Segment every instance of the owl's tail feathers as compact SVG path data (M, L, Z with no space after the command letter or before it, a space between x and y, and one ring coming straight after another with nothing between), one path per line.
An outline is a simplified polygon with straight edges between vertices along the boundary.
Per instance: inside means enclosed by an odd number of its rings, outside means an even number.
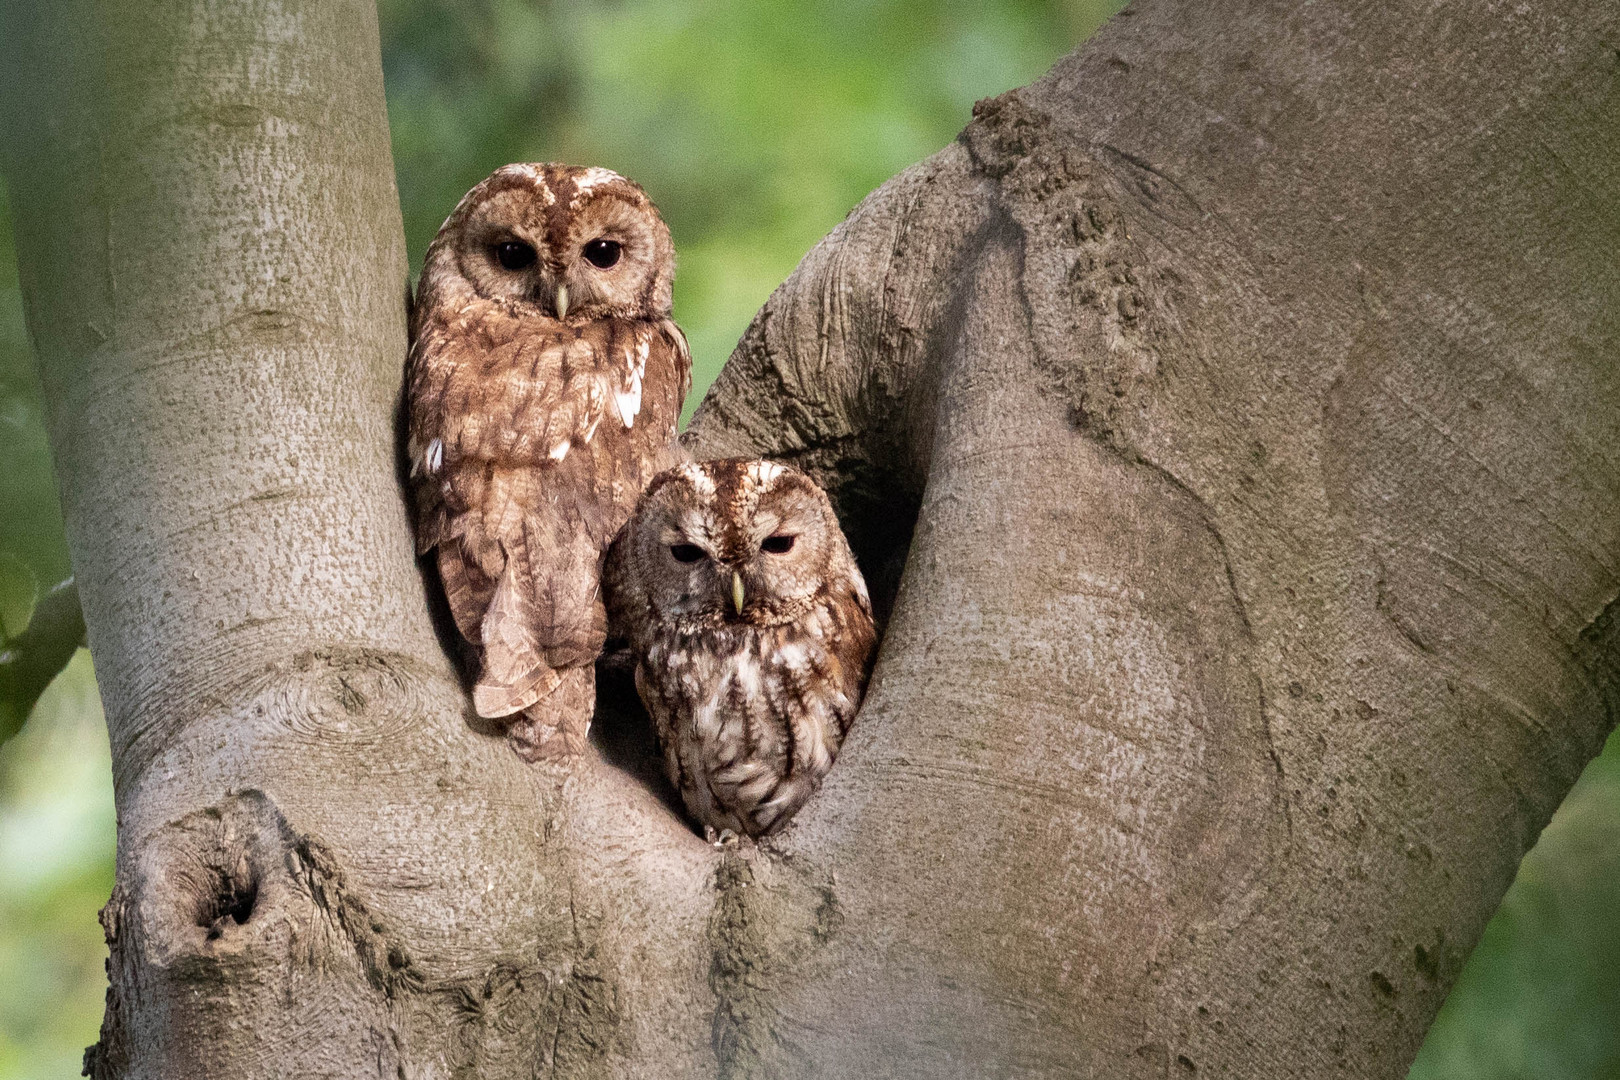
M508 740L518 756L529 762L568 760L575 758L584 751L595 705L596 694L594 666L588 664L558 670L559 684L548 695L526 707L519 716L514 717L508 729Z
M487 665L485 675L473 689L474 708L479 716L487 718L504 718L527 709L554 691L562 681L562 673L548 668L542 669L535 678L522 680L516 685L491 684L488 680Z

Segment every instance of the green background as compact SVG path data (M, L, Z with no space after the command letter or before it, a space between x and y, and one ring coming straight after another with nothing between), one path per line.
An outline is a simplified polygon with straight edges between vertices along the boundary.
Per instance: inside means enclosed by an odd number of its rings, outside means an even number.
M973 101L1035 79L1118 6L1109 0L1054 3L831 2L682 5L667 0L551 6L505 0L437 4L416 0L381 0L380 15L392 137L407 238L414 263L461 194L499 164L526 159L605 165L638 179L662 207L679 251L675 315L688 332L696 362L694 404L759 306L807 250L874 186L948 142L968 120ZM115 830L107 742L89 658L82 650L17 735L0 747L0 1080L77 1077L83 1048L97 1036L104 986L104 947L94 914L111 889ZM1421 1080L1620 1077L1620 755L1614 744L1586 773L1533 851L1427 1041L1412 1076ZM26 621L32 589L59 581L69 570L18 291L9 218L0 197L0 630L15 635Z

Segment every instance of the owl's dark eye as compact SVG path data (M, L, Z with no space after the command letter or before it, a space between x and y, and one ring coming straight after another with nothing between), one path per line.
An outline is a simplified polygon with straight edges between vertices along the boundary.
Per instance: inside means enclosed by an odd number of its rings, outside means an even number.
M773 554L785 554L793 549L797 536L786 534L778 534L766 538L761 545L763 551Z
M536 260L536 253L534 248L527 244L519 241L506 241L498 244L495 249L496 256L501 265L508 270L518 270L532 265Z
M590 263L600 269L606 269L611 267L619 261L621 254L621 244L615 241L600 238L588 242L584 247L583 254Z
M704 558L704 551L696 545L688 544L677 544L670 547L671 554L679 563L694 563Z

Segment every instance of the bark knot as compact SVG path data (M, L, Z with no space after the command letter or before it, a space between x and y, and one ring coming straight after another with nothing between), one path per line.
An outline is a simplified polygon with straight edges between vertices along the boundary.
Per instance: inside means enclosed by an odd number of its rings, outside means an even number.
M1119 152L1081 144L1017 90L977 103L973 121L960 136L978 173L996 182L1002 205L1022 234L1022 294L1039 370L1068 402L1074 423L1089 434L1121 449L1133 444L1158 366L1158 352L1172 318L1173 275L1153 264L1134 237L1120 197L1123 185L1115 173Z
M259 992L283 1003L307 995L344 1000L329 980L333 974L358 967L354 987L369 986L354 1012L386 1016L395 1001L424 987L424 980L401 936L351 886L336 854L317 837L296 830L266 792L251 789L228 792L220 801L173 820L138 842L122 861L120 879L101 917L109 949L107 1009L99 1042L85 1053L86 1074L100 1079L125 1074L133 1057L156 1053L152 1032L139 1030L141 999L170 1001L165 1031L194 1031L193 1048L210 1045L220 1025L230 1026Z

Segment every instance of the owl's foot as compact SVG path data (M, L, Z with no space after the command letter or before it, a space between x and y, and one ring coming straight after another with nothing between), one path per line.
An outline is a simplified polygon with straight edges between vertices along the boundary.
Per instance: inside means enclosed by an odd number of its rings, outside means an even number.
M706 825L704 831L706 841L713 847L731 849L736 848L740 842L737 834L731 828L723 828L717 831L714 827Z

